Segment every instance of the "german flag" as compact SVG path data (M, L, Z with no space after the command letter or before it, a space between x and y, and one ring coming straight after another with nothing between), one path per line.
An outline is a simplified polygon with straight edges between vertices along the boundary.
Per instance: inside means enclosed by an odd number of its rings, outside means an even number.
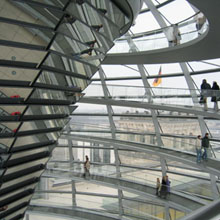
M157 86L162 83L162 78L158 77L159 78L155 78L152 85L156 87ZM161 65L159 71L158 75L160 76L162 74L162 70Z

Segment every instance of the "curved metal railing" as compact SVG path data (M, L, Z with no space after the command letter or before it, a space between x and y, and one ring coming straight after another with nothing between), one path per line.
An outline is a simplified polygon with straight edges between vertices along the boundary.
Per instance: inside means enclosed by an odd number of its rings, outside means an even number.
M115 45L109 52L109 54L120 53L127 53L132 52L129 45L127 41L130 37L133 41L133 42L137 49L137 51L146 51L165 48L169 47L169 44L165 34L165 32L167 32L171 26L167 26L166 28L159 29L147 32L135 34L130 36L124 37L120 38L122 39L117 40ZM179 42L174 45L180 45L186 43L195 39L199 36L207 32L209 27L208 22L206 18L204 18L205 22L204 23L200 29L197 28L197 17L199 12L176 24L178 28L180 34L179 37L180 38Z

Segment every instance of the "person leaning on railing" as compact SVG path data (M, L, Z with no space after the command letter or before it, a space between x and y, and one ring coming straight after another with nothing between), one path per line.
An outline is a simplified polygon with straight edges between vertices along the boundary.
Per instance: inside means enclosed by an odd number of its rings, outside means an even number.
M202 147L201 140L202 140L201 135L198 135L196 139L196 143L195 148L196 146L197 159L197 163L200 163L201 161L202 148L200 147Z
M169 44L169 47L178 45L179 43L180 45L181 36L180 32L178 28L178 25L176 24L172 24L172 25L166 28L165 33L166 31L166 36L168 40Z
M209 83L207 83L206 79L203 79L201 86L201 93L200 104L204 104L204 110L206 111L208 110L207 101L208 92L211 90L211 87Z
M206 18L202 12L199 12L195 17L196 24L196 28L198 32L198 35L201 35L202 31L202 28L206 21Z
M202 147L204 152L203 152L202 157L206 162L208 160L207 153L208 149L210 145L209 140L209 135L207 132L204 137L202 139Z
M213 90L211 101L214 102L214 110L217 111L218 111L218 101L220 101L220 95L219 86L216 81L214 81L211 89Z

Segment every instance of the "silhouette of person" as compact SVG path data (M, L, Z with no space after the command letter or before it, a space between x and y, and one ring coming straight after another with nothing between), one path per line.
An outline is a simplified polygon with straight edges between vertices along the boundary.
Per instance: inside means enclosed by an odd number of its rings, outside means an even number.
M85 156L86 160L84 163L84 177L90 176L90 171L89 173L90 167L90 163L89 158L87 155Z
M220 94L219 90L219 86L216 81L214 81L211 89L214 90L211 92L213 92L212 96L211 101L214 102L214 110L217 111L218 111L218 101Z
M207 111L208 109L207 102L207 98L209 90L211 90L211 87L209 83L207 83L206 79L203 79L201 86L201 95L200 102L201 104L204 103L204 110Z

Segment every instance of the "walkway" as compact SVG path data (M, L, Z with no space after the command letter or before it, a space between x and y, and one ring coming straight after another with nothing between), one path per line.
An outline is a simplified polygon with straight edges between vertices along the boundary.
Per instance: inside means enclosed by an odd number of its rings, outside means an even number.
M84 97L78 101L80 102L79 103L97 104L106 105L118 106L125 107L130 107L146 109L151 109L168 111L173 112L177 112L191 114L198 116L210 117L211 118L220 119L220 114L213 111L204 111L204 109L199 107L198 108L194 107L188 107L177 105L179 106L165 105L164 103L164 105L152 103L143 102L131 101L118 100L110 99L107 100L103 98L97 99L99 98L88 98Z
M164 158L168 159L172 161L177 161L199 169L204 171L205 172L213 174L217 176L220 176L220 163L219 161L212 158L211 158L206 162L199 164L196 162L196 158L195 155L186 152L173 150L163 147L159 147L155 145L144 144L140 143L124 141L120 140L116 140L105 138L90 136L77 135L72 135L67 133L62 135L67 139L75 139L84 141L88 142L92 142L102 144L109 146L113 145L114 146L121 147L119 148L133 150L141 152L145 152L151 155L157 155Z
M216 19L219 13L219 0L206 1L196 0L188 0L188 2L195 6L204 13L207 18L209 22L210 27L207 33L198 37L198 38L187 43L170 48L132 53L124 53L110 54L104 59L104 64L147 64L170 63L179 62L200 61L201 60L219 58L220 56L220 32L219 28L220 24L220 19Z
M99 211L95 211L83 208L77 207L72 207L74 206L68 207L62 207L54 206L54 207L50 205L48 206L38 204L40 205L29 205L28 208L27 213L32 213L32 212L41 214L44 213L45 215L49 215L60 216L63 218L65 217L72 218L88 219L93 220L117 220L118 218L106 212L105 213L100 210ZM122 218L125 220L126 220L126 218Z
M83 177L83 173L72 172L59 169L53 169L44 171L43 177L54 178L60 178L68 180L87 181L91 182L91 183L104 185L110 187L127 191L134 193L138 195L150 197L154 200L159 202L159 203L164 205L167 204L172 207L177 209L191 211L195 210L206 204L206 202L202 200L192 196L184 194L179 192L171 191L170 196L167 196L166 200L159 197L155 196L155 186L148 184L142 184L135 181L127 180L120 178L110 176L94 175L91 174L90 177L86 178Z

